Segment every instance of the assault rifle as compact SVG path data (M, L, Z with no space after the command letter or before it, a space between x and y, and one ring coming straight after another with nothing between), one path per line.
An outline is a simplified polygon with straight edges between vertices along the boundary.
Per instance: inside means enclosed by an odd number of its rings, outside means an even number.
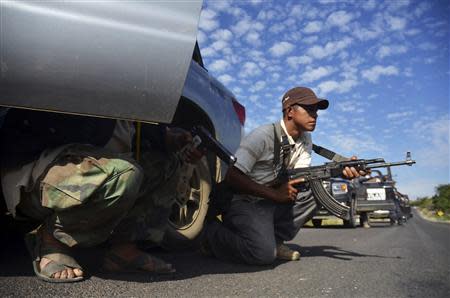
M193 127L191 130L191 134L193 138L192 143L187 145L178 152L178 156L181 163L180 176L177 185L177 190L176 203L181 207L185 206L190 197L191 189L190 181L195 167L193 164L186 162L188 154L193 147L200 149L204 148L213 153L229 166L232 166L236 161L236 157L233 155L219 142L202 126L198 125Z
M358 170L366 171L371 169L395 166L406 165L411 166L416 163L411 157L410 152L407 152L405 161L387 163L383 158L369 159L363 159L327 162L323 165L303 168L291 169L286 170L280 173L275 184L280 184L287 181L302 178L304 182L308 183L311 190L314 196L329 212L338 217L345 220L350 220L350 209L349 207L338 202L324 187L322 182L331 178L342 177L342 172L345 167L353 167Z
M197 137L201 140L193 140L195 142L199 142L198 147L201 148L205 148L213 153L229 166L234 164L236 161L236 157L229 152L224 146L213 137L211 135L208 130L207 130L202 126L199 125L192 128L191 133L194 139Z

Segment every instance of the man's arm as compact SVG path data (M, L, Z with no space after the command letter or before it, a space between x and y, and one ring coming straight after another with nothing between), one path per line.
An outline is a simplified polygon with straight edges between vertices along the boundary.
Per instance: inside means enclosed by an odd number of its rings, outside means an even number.
M226 175L225 180L237 193L251 195L274 201L275 202L284 203L294 201L296 197L298 190L293 186L299 183L301 179L292 180L288 182L282 184L275 188L260 184L254 181L234 166L229 168Z

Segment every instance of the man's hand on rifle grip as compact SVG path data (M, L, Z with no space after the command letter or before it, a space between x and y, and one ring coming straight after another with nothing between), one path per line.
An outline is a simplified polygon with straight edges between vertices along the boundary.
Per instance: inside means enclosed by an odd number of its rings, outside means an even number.
M166 142L167 146L170 151L178 151L184 148L188 144L193 142L193 138L190 132L180 128L168 128L166 131ZM195 163L205 154L206 150L205 148L201 149L196 148L192 146L187 153L186 161L190 163Z
M297 184L304 182L304 178L299 178L287 182L282 184L278 187L276 189L278 193L277 200L278 202L283 203L291 202L295 201L298 191L294 186Z
M368 173L365 171L356 169L355 167L345 167L343 171L342 172L344 178L349 179L357 178L357 177L366 175ZM355 156L353 156L352 155L351 160L355 160L359 159Z

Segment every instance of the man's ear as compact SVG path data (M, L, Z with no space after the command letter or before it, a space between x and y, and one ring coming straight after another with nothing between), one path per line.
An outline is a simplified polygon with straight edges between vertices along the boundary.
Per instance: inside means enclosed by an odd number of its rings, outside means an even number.
M288 120L291 120L292 118L291 114L292 110L292 107L288 107L286 113Z

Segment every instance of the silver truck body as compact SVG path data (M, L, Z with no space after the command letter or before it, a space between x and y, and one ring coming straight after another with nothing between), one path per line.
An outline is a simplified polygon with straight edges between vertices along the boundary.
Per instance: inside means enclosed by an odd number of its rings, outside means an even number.
M196 0L185 2L129 1L17 1L1 0L0 5L0 104L13 107L23 107L62 112L155 122L170 123L172 119L182 91L194 48L202 1Z

